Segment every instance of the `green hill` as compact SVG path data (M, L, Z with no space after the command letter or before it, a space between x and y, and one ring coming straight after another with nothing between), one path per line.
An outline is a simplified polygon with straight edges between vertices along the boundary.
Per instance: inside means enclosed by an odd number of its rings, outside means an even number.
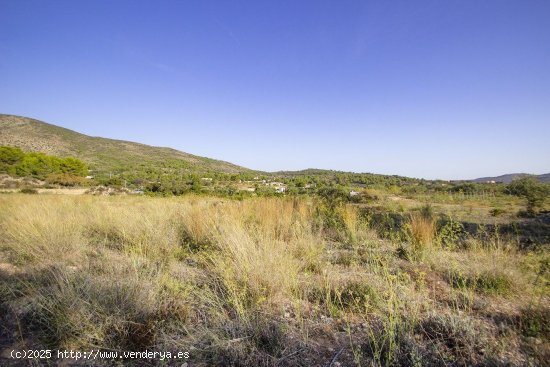
M133 142L88 136L71 130L29 118L10 115L0 114L0 146L11 146L18 147L25 151L39 152L62 157L75 157L84 161L96 172L148 170L146 169L153 168L171 172L192 173L212 172L235 173L248 171L248 169L223 161L197 156L169 148L151 146Z

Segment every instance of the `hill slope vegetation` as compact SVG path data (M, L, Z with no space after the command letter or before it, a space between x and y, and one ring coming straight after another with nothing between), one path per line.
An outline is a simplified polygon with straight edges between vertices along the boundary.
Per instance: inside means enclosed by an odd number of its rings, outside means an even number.
M247 171L247 169L227 162L193 155L170 148L160 147L155 147L133 142L88 136L77 132L30 118L0 114L0 146L11 146L18 147L25 151L39 152L62 157L74 157L84 160L93 170L104 171L126 169L133 169L160 165L170 169L182 170L192 172L206 172L210 171L232 173Z

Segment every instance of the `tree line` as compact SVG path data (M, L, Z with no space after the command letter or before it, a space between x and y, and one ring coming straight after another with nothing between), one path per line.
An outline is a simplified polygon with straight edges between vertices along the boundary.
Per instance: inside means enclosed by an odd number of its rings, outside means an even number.
M70 157L60 157L48 155L43 153L31 152L25 152L16 147L0 146L0 172L9 174L13 176L32 177L39 179L45 179L51 175L62 175L82 177L87 175L88 171L87 165L82 161L76 158Z

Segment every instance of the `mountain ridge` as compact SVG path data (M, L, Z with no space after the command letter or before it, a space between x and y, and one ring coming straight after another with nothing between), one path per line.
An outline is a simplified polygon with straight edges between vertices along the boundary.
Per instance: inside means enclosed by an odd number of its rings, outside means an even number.
M73 130L28 117L6 114L0 114L0 145L15 146L27 151L44 153L64 157L72 156L83 160L94 170L107 172L125 167L135 168L150 165L160 166L168 170L174 170L192 172L209 172L232 173L250 172L267 173L242 167L225 161L195 155L168 147L158 147L136 142L87 135ZM514 173L495 176L490 176L462 181L482 183L494 181L508 183L517 178L528 176L534 176L542 182L550 183L550 173L538 175L532 175L525 173ZM309 168L304 170L292 171L280 171L271 173L293 176L308 174L327 174L342 171Z
M105 171L117 169L123 166L131 166L147 164L169 164L180 165L185 169L192 171L217 171L227 173L237 173L251 170L225 161L195 155L167 147L158 147L130 141L105 138L85 135L76 131L27 117L4 114L0 114L0 145L15 146L27 151L44 153L64 157L71 156L81 159L89 164L91 168Z
M481 183L495 181L493 182L509 183L516 179L523 177L531 176L537 178L539 181L548 183L550 180L550 173L536 175L525 173L513 173L509 174L505 174L497 176L482 177L470 180L468 181Z

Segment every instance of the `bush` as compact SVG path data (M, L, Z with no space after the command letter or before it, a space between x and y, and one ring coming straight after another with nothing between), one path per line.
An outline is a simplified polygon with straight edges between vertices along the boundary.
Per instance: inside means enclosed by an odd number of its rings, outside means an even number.
M521 311L520 326L522 333L526 336L543 338L550 341L550 308L542 306L535 306L533 307L529 307Z
M72 174L61 173L63 174L51 174L47 176L46 181L47 183L52 184L70 187L83 185L86 183L86 179L80 176L70 175Z
M507 186L506 191L510 194L525 198L527 202L527 212L530 214L534 214L543 207L544 203L548 196L550 191L547 185L540 182L535 178L531 177L523 177L512 182Z
M423 218L430 220L434 218L434 215L433 208L430 204L426 204L420 209L420 213Z
M502 209L498 208L495 208L490 211L491 216L496 217L500 216L506 212Z
M437 239L440 244L448 248L454 248L457 244L459 242L463 240L466 233L463 225L459 222L455 221L451 219L444 221L444 224L439 228Z
M434 354L434 349L439 351L437 360L431 362L437 365L456 365L460 366L469 365L485 365L486 351L488 347L488 336L476 320L466 317L462 317L455 315L437 314L433 314L419 322L416 331L430 342Z
M447 279L452 287L462 289L469 288L482 293L504 295L509 294L512 288L512 281L504 274L485 271L478 273L467 273L454 269L450 269L447 274Z
M355 280L351 280L346 283L334 285L326 285L323 287L313 287L308 290L307 298L310 302L322 304L328 311L334 314L345 311L365 312L381 305L381 300L380 296L374 288L369 285L366 281Z
M322 224L324 228L328 231L328 235L334 239L349 240L350 235L348 226L350 217L350 215L354 215L355 213L347 209L345 204L349 201L349 195L348 191L342 188L329 187L321 189L318 193L321 198L320 202L316 209L318 219Z
M349 191L343 188L339 187L327 187L318 190L318 194L329 207L334 209L334 208L343 204L349 201Z
M99 340L106 348L138 350L152 346L155 338L156 308L157 287L149 282L130 277L107 281L103 278L79 273L70 273L54 268L50 274L46 273L40 281L49 287L37 288L30 282L26 293L32 296L32 311L27 316L27 321L40 329L42 339L48 346L67 348L88 348Z
M32 188L24 188L20 190L20 193L29 194L38 194L38 191L36 189Z

